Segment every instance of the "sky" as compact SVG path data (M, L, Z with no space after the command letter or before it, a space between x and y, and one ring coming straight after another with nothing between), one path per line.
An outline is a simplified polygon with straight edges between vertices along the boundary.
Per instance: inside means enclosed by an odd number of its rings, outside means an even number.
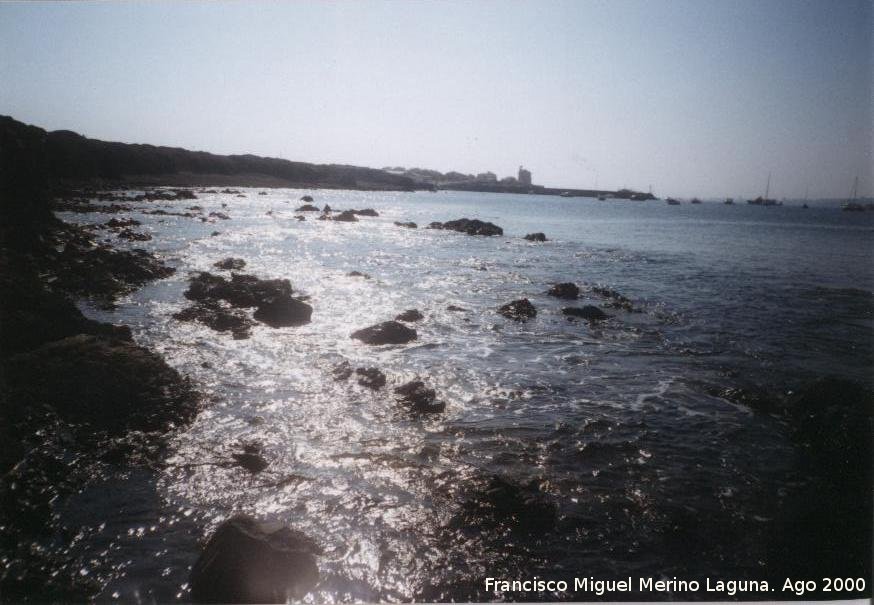
M184 147L224 154L247 153L320 163L412 167L515 175L520 164L531 170L535 184L558 187L649 189L660 196L745 197L761 195L771 172L771 198L846 197L858 175L860 195L872 195L872 80L874 65L872 2L855 0L495 1L360 2L0 2L0 113L50 130L69 129L97 139Z

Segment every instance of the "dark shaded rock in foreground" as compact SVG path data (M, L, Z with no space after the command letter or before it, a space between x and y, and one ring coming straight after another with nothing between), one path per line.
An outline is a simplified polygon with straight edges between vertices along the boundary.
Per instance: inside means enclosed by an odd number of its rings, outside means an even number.
M399 396L398 401L415 412L428 413L438 413L445 411L445 403L441 401L436 400L436 393L433 389L426 387L422 381L414 380L398 387L393 390Z
M35 350L11 358L6 365L10 395L21 407L50 405L63 419L77 423L89 423L94 429L117 433L133 429L146 431L163 430L190 422L198 411L199 401L189 384L157 354L129 342L88 335L77 335L47 344Z
M299 207L294 211L299 212L319 212L319 208L313 205L309 204L305 204L305 205ZM306 196L304 197L308 197L310 196Z
M568 283L560 283L552 286L547 293L550 296L565 299L577 299L579 296L579 287L572 283L566 282Z
M434 229L440 229L457 231L471 235L479 235L490 236L503 235L503 229L495 224L474 219L463 218L442 223L438 222L433 222L429 224L429 228Z
M394 225L407 228L413 229L417 229L417 227L418 227L416 223L411 221L409 222L402 222L396 221L395 220Z
M547 241L545 234L541 232L526 234L524 237L525 240L536 242L543 242Z
M506 317L518 321L526 321L536 316L537 312L535 307L530 302L527 298L524 298L507 303L499 308L497 312Z
M368 368L361 367L356 368L355 372L358 377L357 382L362 386L375 390L382 388L386 383L386 377L384 373L377 368Z
M281 297L274 300L266 301L259 305L253 316L257 320L273 328L303 325L311 321L312 307L301 301L291 297Z
M404 344L414 340L418 337L416 330L408 327L403 324L396 321L387 321L379 324L358 330L351 334L351 338L357 339L367 344L375 345L394 344Z
M416 309L410 309L406 310L395 317L395 320L400 321L409 322L413 322L423 320L424 316L421 312Z
M238 270L243 269L246 265L245 259L229 257L216 262L213 266L219 269L226 270Z
M244 312L226 307L215 301L202 301L173 315L174 319L181 321L196 321L202 323L215 330L221 332L230 331L235 339L244 339L250 337L250 330L254 323Z
M319 575L315 557L322 552L315 542L303 533L278 524L261 523L247 516L237 516L223 523L210 538L190 574L191 595L194 601L216 603L284 603L289 599L300 599L316 585Z
M567 316L584 319L590 321L597 321L609 318L610 316L597 307L590 305L586 305L581 308L575 307L566 307L562 309L562 313Z

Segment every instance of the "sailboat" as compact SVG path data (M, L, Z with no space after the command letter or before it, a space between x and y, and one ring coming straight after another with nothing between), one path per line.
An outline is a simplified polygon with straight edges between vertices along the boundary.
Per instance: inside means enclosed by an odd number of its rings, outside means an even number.
M752 200L747 200L747 203L752 205L773 206L777 206L782 205L782 203L768 197L770 186L771 174L769 171L766 188L765 194L764 198L760 196Z
M842 205L842 210L847 211L864 211L865 209L863 205L856 202L857 194L858 180L858 176L856 176L854 182L852 198Z

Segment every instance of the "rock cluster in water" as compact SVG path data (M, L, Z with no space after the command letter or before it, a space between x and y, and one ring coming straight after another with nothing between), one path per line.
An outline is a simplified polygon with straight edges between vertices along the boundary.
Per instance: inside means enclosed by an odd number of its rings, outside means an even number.
M397 344L404 344L417 339L417 331L397 321L387 321L379 324L358 330L351 334L351 338L360 340L367 344L374 345Z
M523 298L506 304L499 307L498 312L502 315L510 319L517 321L526 321L537 315L537 310L527 298Z
M472 235L495 236L503 235L503 229L495 224L475 219L462 218L456 220L444 222L431 222L427 228L434 229L452 230Z

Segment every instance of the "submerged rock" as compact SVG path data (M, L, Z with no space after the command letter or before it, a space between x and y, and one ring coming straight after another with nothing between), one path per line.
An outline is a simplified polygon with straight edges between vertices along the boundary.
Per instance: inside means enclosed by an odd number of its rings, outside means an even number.
M605 298L610 299L606 306L622 309L628 311L634 311L632 301L615 290L604 287L593 287L591 291Z
M525 240L536 242L543 242L547 241L545 234L541 232L526 234L524 237Z
M305 221L306 219L306 217L302 215L295 215L294 218L298 221Z
M209 213L208 217L216 218L222 220L228 220L231 218L226 213L215 211Z
M398 226L412 229L416 229L418 227L416 223L411 221L409 222L402 222L396 221L395 220L394 225Z
M313 205L309 204L304 204L306 205L301 206L296 209L296 212L319 212L319 208ZM310 196L306 196L304 197L308 197Z
M447 311L454 312L467 312L467 309L454 305L451 304L446 307Z
M387 321L379 324L358 330L351 334L351 338L360 340L365 343L373 345L396 344L404 344L417 338L417 334L416 330L408 327L403 324L396 321Z
M190 574L191 596L196 602L227 603L284 603L290 599L300 599L316 585L319 575L315 557L322 552L312 539L300 532L279 524L259 522L250 517L241 515L222 523L208 541Z
M353 210L349 211L357 215L362 216L378 217L379 216L378 212L371 208L367 208L360 210Z
M226 270L238 270L243 269L246 265L246 260L239 258L228 257L213 264L213 266L219 269Z
M457 231L471 235L496 236L503 235L503 229L495 224L474 219L463 218L443 223L437 222L430 223L429 228L434 229L440 229Z
M465 503L464 510L465 523L475 525L485 522L504 526L516 531L546 531L554 528L557 516L557 508L542 491L535 479L524 485L512 483L498 476L493 476L483 490Z
M364 273L357 271L352 271L348 273L347 272L347 276L352 277L361 277L365 279L369 279L371 278L369 274Z
M585 319L591 321L597 321L609 318L610 316L597 307L591 305L587 305L581 308L575 307L566 307L562 309L562 313L567 316Z
M424 315L419 311L415 309L409 309L396 316L394 320L408 322L413 322L421 320L424 318Z
M579 287L572 283L566 282L568 283L561 283L553 285L548 291L547 294L554 297L565 299L577 299L579 296Z
M428 388L421 380L414 380L398 387L393 390L397 394L399 402L416 412L427 413L438 413L445 411L445 403L436 399L436 393L434 389Z
M9 388L9 395L21 408L50 405L62 419L75 423L88 423L96 430L119 434L128 430L163 430L190 422L199 410L199 398L188 383L157 354L129 342L97 336L80 334L47 344L27 353L10 358L6 366L6 378Z
M506 317L518 321L525 321L536 316L537 312L535 307L530 302L527 298L524 298L507 303L499 308L497 312Z
M361 367L356 368L355 372L358 377L357 381L359 385L375 390L382 388L386 383L386 377L383 372L376 368L366 368Z
M312 196L308 195L305 195L300 198L300 201L306 202L310 203L314 201Z

